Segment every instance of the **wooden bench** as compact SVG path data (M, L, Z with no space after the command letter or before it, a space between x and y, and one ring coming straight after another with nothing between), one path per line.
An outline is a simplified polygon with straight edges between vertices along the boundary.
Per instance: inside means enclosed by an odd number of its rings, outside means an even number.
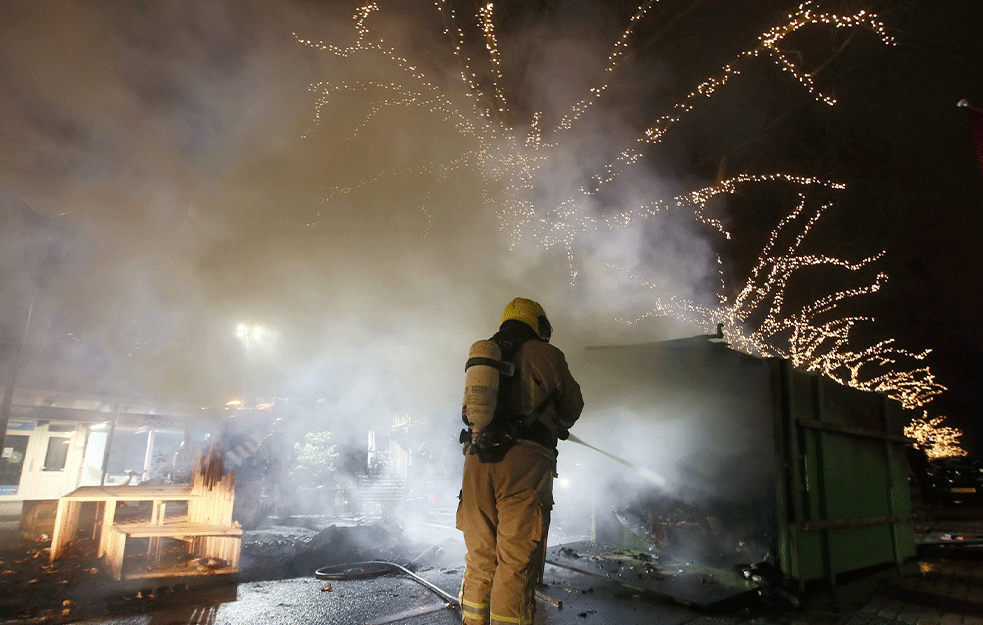
M82 505L90 502L102 507L102 513L96 515L96 526L93 531L99 538L98 553L117 580L127 577L165 577L206 573L232 573L238 570L242 530L232 519L235 490L235 473L223 474L221 456L212 450L206 457L199 457L190 486L118 486L82 487L59 499L50 557L52 561L63 556L67 545L76 537ZM189 554L223 564L217 567L191 568L186 566L179 571L159 566L160 542L164 538L172 538L189 543ZM122 570L129 538L149 538L149 554L155 568L139 573L127 574ZM150 519L126 522L115 520L117 505L122 502L151 502ZM167 503L186 502L187 515L168 518L166 513Z
M209 565L184 570L162 569L140 573L127 573L126 578L154 577L197 574L201 572L214 573L237 573L240 558L242 529L238 527L197 523L174 518L162 524L146 523L119 523L111 526L106 539L106 562L114 578L120 581L123 577L123 566L128 538L151 538L150 548L155 562L159 560L159 544L154 544L154 539L171 538L189 542L189 554L212 561Z
M115 523L109 527L105 535L103 547L108 567L116 579L142 577L162 577L206 573L237 573L240 556L242 530L233 518L235 472L223 475L221 455L210 453L204 458L199 458L187 499L187 516L167 519L165 504L161 504L148 522ZM170 538L189 542L189 554L220 564L199 569L170 569L159 566L161 538ZM123 566L127 542L131 538L150 538L148 553L158 567L154 570L124 575Z

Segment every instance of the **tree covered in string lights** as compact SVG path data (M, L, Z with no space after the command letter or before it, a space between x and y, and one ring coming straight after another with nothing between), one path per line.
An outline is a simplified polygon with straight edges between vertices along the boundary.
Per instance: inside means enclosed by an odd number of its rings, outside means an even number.
M734 237L714 202L753 186L782 185L797 190L799 201L778 221L743 282L729 277L719 256L720 284L715 303L709 304L674 293L639 269L608 263L611 274L650 294L651 309L641 315L623 317L626 324L654 317L673 317L697 323L709 333L720 325L732 347L755 355L787 357L797 368L817 372L854 388L885 393L908 409L922 409L946 389L923 362L930 350L907 350L891 338L864 341L876 319L856 312L859 299L882 290L888 276L873 269L883 251L853 261L825 251L809 236L832 202L815 200L812 192L843 193L848 185L836 180L779 171L744 171L667 197L632 197L614 209L598 210L599 197L622 179L643 173L645 161L695 114L742 77L755 74L769 64L811 103L822 107L835 107L838 99L816 81L819 73L857 37L864 35L883 46L897 45L881 18L863 8L850 13L827 12L814 2L803 2L685 94L652 117L608 162L580 177L580 185L544 200L538 185L561 160L590 111L614 91L624 66L644 44L634 38L659 1L641 1L612 45L596 82L562 111L532 110L509 90L495 3L483 2L475 15L461 14L451 0L434 0L435 15L459 69L450 86L405 56L372 31L372 16L381 10L378 2L368 2L354 14L355 42L338 45L295 35L300 43L349 61L367 55L389 65L400 80L326 80L309 86L316 95L315 126L323 122L326 108L343 95L358 94L368 109L354 133L361 132L389 107L420 107L472 146L456 158L397 172L386 172L326 191L323 203L358 192L382 176L430 176L439 181L464 168L478 172L486 184L482 190L485 208L494 212L513 249L524 246L564 250L571 284L577 285L584 241L595 241L668 213L687 214L711 234L730 242ZM824 61L809 70L796 37L808 31L848 32L850 36ZM927 412L911 426L921 436L929 432L937 443L932 454L959 454L958 430L942 426L942 417L929 418ZM790 286L804 273L819 269L838 277L843 283L804 301ZM662 31L678 23L663 14ZM321 226L319 209L307 226ZM679 17L698 6L699 1L679 12ZM433 220L427 206L421 207L427 220Z

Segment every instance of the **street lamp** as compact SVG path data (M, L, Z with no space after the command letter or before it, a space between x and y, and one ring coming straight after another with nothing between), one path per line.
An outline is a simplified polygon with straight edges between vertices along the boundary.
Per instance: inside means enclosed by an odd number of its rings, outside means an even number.
M238 324L236 335L243 343L248 353L252 344L261 340L265 332L263 327L259 325L255 325L251 326L246 324Z
M243 344L244 354L242 376L242 400L241 407L245 408L255 403L248 397L249 387L248 379L250 371L249 370L252 365L252 357L251 355L254 344L260 344L265 334L264 328L259 325L252 325L241 323L237 325L236 335Z

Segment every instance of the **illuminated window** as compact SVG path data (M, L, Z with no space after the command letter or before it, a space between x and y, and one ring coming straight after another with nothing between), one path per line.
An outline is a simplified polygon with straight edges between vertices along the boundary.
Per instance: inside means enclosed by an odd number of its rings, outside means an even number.
M0 456L0 487L6 486L15 487L19 486L23 465L24 457L26 450L28 440L28 436L7 434L5 438L4 447Z
M46 455L43 470L46 471L60 471L64 470L67 460L70 439L66 437L49 437Z

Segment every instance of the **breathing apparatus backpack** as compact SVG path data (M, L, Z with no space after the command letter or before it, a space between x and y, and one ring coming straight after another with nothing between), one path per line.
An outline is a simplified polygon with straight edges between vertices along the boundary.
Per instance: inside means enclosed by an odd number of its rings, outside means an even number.
M462 418L468 429L461 431L460 442L466 444L467 453L478 455L480 462L497 462L503 459L508 450L521 438L534 438L524 434L543 412L554 396L549 396L528 416L521 415L513 403L516 374L513 360L520 347L531 338L504 340L497 335L491 339L477 341L472 345L466 365L465 393L462 411Z

